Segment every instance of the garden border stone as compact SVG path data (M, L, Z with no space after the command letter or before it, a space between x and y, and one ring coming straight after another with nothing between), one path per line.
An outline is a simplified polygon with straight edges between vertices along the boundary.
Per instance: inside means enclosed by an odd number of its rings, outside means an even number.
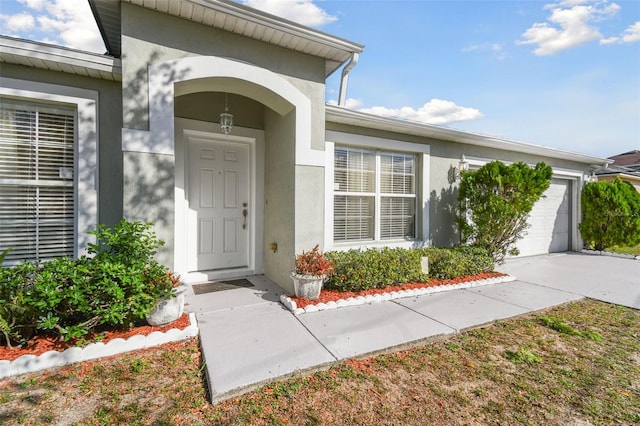
M181 330L174 328L163 332L155 331L147 335L135 335L126 339L118 338L111 340L106 343L98 342L90 344L85 347L71 347L61 352L57 351L48 351L38 356L34 355L24 355L12 361L0 360L0 379L4 378L66 365L79 362L97 359L142 349L146 349L167 343L185 340L198 335L199 331L195 313L189 313L189 326Z
M444 285L407 290L396 291L365 296L351 297L325 303L310 304L302 308L297 307L297 303L288 296L284 294L280 296L280 302L295 315L353 306L375 303L403 298L430 294L459 289L463 289L493 284L515 281L516 277L509 275L502 276L453 284Z

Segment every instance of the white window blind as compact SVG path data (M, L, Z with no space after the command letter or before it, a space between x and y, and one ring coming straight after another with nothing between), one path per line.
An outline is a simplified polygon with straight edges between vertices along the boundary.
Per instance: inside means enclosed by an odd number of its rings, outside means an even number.
M416 202L416 180L415 155L401 153L376 151L346 147L336 146L334 152L334 241L357 241L415 238Z
M10 264L26 260L43 260L65 256L74 256L75 195L74 187L75 117L74 110L16 103L3 99L0 105L0 251L11 246L12 250L5 259L5 263Z

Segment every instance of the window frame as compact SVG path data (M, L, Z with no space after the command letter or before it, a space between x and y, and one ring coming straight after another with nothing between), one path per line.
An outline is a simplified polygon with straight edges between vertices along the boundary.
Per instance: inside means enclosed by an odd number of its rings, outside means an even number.
M73 246L74 258L85 254L89 243L96 239L87 233L94 229L98 221L98 120L98 91L74 87L9 78L3 78L0 90L0 99L5 99L14 103L22 103L52 108L59 107L67 109L71 108L75 111L74 166L74 179L73 183L75 195L74 210L74 242Z
M336 249L363 248L381 246L389 246L410 247L423 244L428 240L429 224L428 198L429 188L429 165L430 149L429 145L332 131L327 131L325 146L325 185L327 189L327 194L325 208L325 250ZM334 163L336 146L373 151L376 155L376 184L374 197L374 239L368 240L334 241L334 196L346 194L334 191ZM393 153L414 155L415 191L415 238L411 239L403 238L395 238L383 239L380 235L380 199L390 194L382 193L379 183L380 177L380 153Z

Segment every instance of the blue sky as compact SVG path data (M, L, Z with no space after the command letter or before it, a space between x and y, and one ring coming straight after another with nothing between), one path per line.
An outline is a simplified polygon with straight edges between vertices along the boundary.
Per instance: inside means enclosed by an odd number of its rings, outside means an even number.
M246 4L365 45L364 53L350 75L347 106L364 111L434 124L524 142L604 157L640 148L640 2L599 0L531 1L446 1L242 0ZM101 53L104 49L85 0L0 0L0 22L2 34L40 40ZM327 102L338 99L339 76L338 72L327 81Z

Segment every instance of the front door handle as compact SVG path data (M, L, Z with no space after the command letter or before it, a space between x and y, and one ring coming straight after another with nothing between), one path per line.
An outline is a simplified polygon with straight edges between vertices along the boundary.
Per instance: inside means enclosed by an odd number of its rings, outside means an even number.
M247 207L247 203L243 203L243 208L244 206L242 213L244 221L242 227L243 230L246 229L247 225L247 218L248 212Z

